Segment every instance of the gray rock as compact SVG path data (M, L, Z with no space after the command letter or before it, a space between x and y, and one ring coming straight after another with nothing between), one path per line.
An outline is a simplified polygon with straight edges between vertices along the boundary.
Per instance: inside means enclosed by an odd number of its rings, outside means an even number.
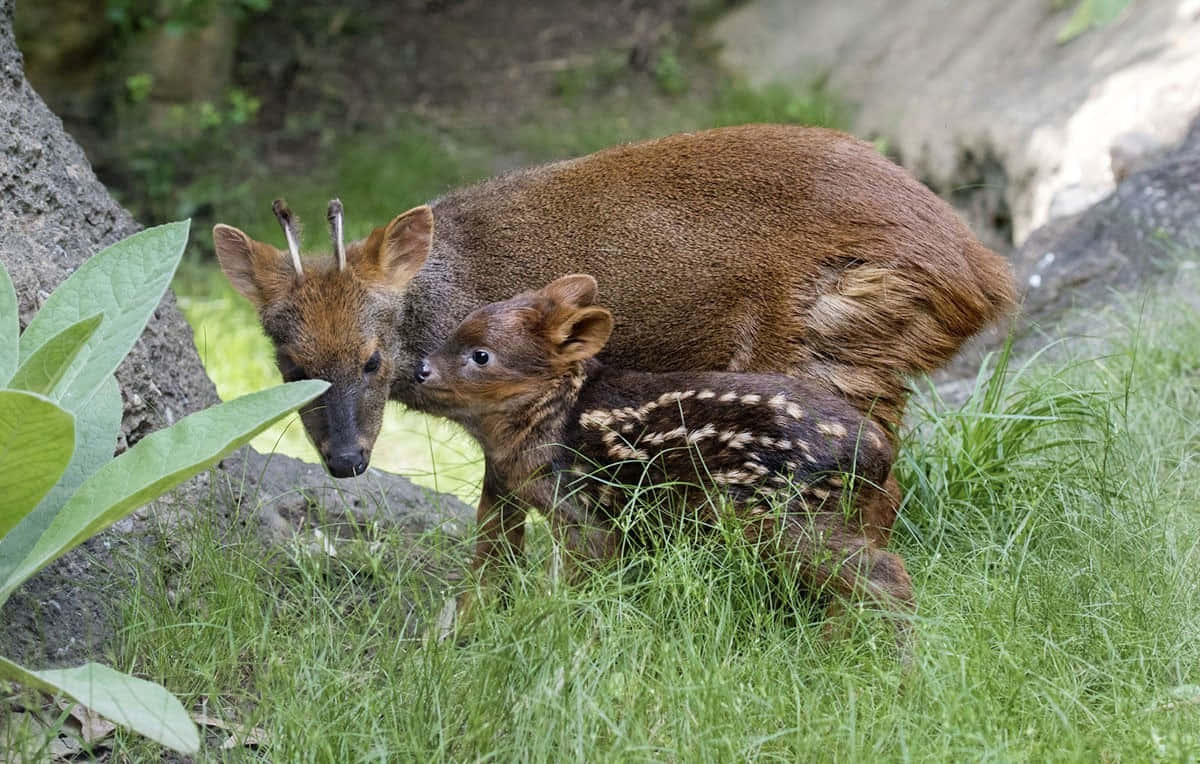
M1080 214L1052 221L1035 231L1012 256L1016 278L1024 293L1021 313L1017 320L1017 350L1034 350L1048 343L1048 337L1086 333L1086 327L1060 326L1073 308L1096 308L1112 303L1115 294L1135 290L1160 280L1181 267L1194 269L1200 262L1200 118L1196 119L1180 147L1156 159L1147 159L1145 168L1128 175L1109 196ZM951 392L956 389L951 381L973 377L981 354L1000 345L1008 327L998 325L976 339L938 376Z
M1061 45L1056 39L1075 2L1057 13L1047 0L948 3L943 0L749 0L727 15L712 29L724 63L759 84L771 81L804 84L823 79L832 93L855 104L854 132L885 137L890 152L922 179L969 211L973 228L995 247L991 227L1017 245L1054 215L1078 213L1114 190L1132 132L1144 136L1133 153L1177 144L1200 109L1200 6L1193 0L1139 0L1112 23ZM1115 168L1109 154L1118 154Z
M1126 177L1112 194L1084 212L1070 218L1055 221L1035 231L1012 256L1017 281L1025 287L1023 310L1027 321L1045 322L1060 317L1068 307L1105 303L1111 291L1127 289L1176 265L1181 257L1195 257L1200 248L1200 123L1197 119L1180 147Z
M372 468L358 478L334 479L320 466L273 454L266 456L246 447L222 462L216 474L215 506L232 514L240 507L250 507L260 528L260 535L270 543L281 544L294 540L307 530L318 528L326 538L353 537L359 528L372 526L382 529L396 529L414 537L433 532L455 538L464 536L474 523L474 511L457 498L423 488L402 477Z
M353 523L398 526L413 533L435 527L450 534L462 532L472 515L457 499L431 496L401 477L374 472L355 481L333 483L320 468L282 456L267 458L249 451L225 463L225 470L199 476L36 575L0 609L0 654L36 667L70 664L97 657L113 626L106 619L114 591L122 590L106 572L115 551L168 524L185 521L201 508L229 509L236 502L254 502L268 541L279 541L305 524L321 523L333 533ZM25 80L12 32L13 0L0 0L0 257L16 285L22 327L56 286L96 251L137 231L140 226L113 200L94 175L82 151ZM135 347L116 372L125 405L118 451L190 413L219 402L195 350L191 331L168 291Z

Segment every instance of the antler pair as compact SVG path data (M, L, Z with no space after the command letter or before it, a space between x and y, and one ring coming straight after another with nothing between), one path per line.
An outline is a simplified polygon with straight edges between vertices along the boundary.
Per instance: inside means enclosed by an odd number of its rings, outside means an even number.
M299 222L283 199L276 199L272 205L272 209L284 232L292 262L297 275L303 276L299 247ZM346 259L343 230L343 207L340 199L334 198L329 204L327 215L334 247L334 256L337 262L339 271L346 270Z

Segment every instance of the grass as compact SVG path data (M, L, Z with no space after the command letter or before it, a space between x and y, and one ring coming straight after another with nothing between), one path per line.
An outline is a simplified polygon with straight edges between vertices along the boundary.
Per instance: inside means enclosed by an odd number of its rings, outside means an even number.
M923 397L898 466L908 497L892 547L906 558L919 601L916 659L904 669L874 615L865 612L849 637L829 642L820 637L820 612L805 599L784 596L745 548L683 541L632 560L628 569L570 589L551 584L540 567L549 549L544 523L533 524L530 562L516 572L510 607L485 609L475 638L461 645L423 643L412 635L438 602L438 582L467 559L466 543L433 562L395 532L369 551L332 557L264 546L247 534L226 532L207 512L163 541L121 601L123 630L113 664L164 683L195 709L265 730L270 742L262 751L221 749L211 736L199 760L355 761L904 760L1190 761L1200 749L1200 431L1200 319L1193 307L1165 297L1090 323L1112 339L1073 343L1017 368L1001 355L962 407ZM159 755L152 744L123 735L116 757L138 762Z
M515 572L510 606L484 610L475 638L460 646L424 644L415 636L469 556L469 542L410 538L388 529L364 529L362 539L340 542L336 559L297 548L268 548L203 511L195 524L175 529L136 568L119 616L124 626L112 664L164 683L195 709L267 731L265 749L220 749L221 737L209 736L200 760L359 761L424 760L1106 760L1195 760L1200 744L1200 514L1200 323L1195 308L1165 297L1087 321L1109 339L1063 345L1026 364L998 356L966 404L951 407L932 393L919 398L898 468L908 495L893 544L909 565L920 605L914 666L902 669L876 617L864 612L849 639L823 641L819 610L804 598L785 596L747 549L683 541L630 561L629 569L572 589L552 585L541 570L550 546L544 522L532 522L529 563ZM280 193L313 221L334 192L346 200L350 236L456 184L491 172L484 156L508 151L535 160L577 154L619 141L716 123L836 120L836 109L818 95L722 89L707 106L683 102L669 114L594 114L586 101L565 122L530 126L487 151L463 137L416 127L397 133L386 152L365 139L344 143L313 175L248 178L217 215L268 241L278 238L266 202ZM252 311L208 264L190 260L174 285L222 397L262 388L278 379ZM374 462L473 501L479 472L477 451L461 433L418 415L393 412ZM298 423L255 444L301 454L306 448ZM159 756L153 744L123 735L116 757L136 761Z

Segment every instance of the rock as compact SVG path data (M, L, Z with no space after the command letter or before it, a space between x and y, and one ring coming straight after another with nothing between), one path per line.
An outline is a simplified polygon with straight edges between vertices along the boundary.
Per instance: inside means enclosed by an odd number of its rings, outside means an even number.
M404 479L374 471L354 481L333 483L320 468L283 456L264 457L249 451L225 463L225 471L201 475L90 541L31 579L0 609L0 654L38 668L76 663L98 656L111 633L112 591L122 589L106 571L115 551L172 522L183 522L202 509L228 510L235 502L254 502L269 541L277 542L303 522L311 528L319 514L311 511L318 501L326 508L320 520L331 534L353 522L400 527L412 533L434 527L449 534L462 533L472 514L458 500L431 496ZM15 283L23 327L55 286L96 251L137 231L140 226L113 200L94 175L81 149L24 79L21 56L12 36L13 0L0 0L0 213L0 257ZM117 371L124 404L119 450L190 413L219 402L214 387L202 368L189 328L168 291L138 342ZM239 478L213 480L212 475Z
M1195 259L1200 248L1200 119L1196 119L1181 146L1127 176L1111 195L1078 215L1050 223L1034 232L1011 257L1018 282L1026 288L1023 306L1024 321L1045 323L1061 317L1066 309L1080 305L1093 306L1107 302L1114 290L1128 289L1175 266L1182 255Z
M238 507L252 506L262 536L267 543L278 545L292 540L307 529L320 528L326 536L345 536L353 534L356 527L372 526L382 529L396 529L415 537L432 531L451 537L463 537L474 524L474 511L455 497L425 489L402 477L372 468L361 476L350 479L333 479L319 466L276 454L265 455L246 448L222 462L218 473L215 505L231 512Z
M1016 349L1023 354L1040 348L1048 342L1045 329L1051 329L1050 336L1087 333L1088 326L1055 327L1074 308L1097 308L1113 301L1114 293L1126 292L1157 281L1181 267L1194 269L1200 261L1200 118L1196 119L1181 146L1123 179L1112 194L1078 215L1054 220L1035 231L1012 256L1016 278L1025 293L1017 326ZM965 383L974 377L982 353L1000 346L1008 327L996 326L976 338L937 377L944 397L960 401Z
M751 0L724 17L711 31L722 48L721 62L759 84L776 81L804 84L825 80L831 93L858 106L852 129L858 134L884 136L889 151L930 185L969 210L973 228L989 243L1007 239L1019 244L1052 217L1078 213L1110 194L1125 166L1130 134L1140 135L1135 153L1146 159L1178 143L1200 108L1200 4L1192 0L1139 0L1114 22L1061 45L1055 38L1071 9L1055 13L1047 0L1014 0L1002 3L947 3L942 0L859 0L850 4L839 0Z

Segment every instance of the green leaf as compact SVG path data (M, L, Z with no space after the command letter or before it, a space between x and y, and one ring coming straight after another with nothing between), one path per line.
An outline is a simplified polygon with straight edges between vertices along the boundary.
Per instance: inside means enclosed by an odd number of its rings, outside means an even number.
M52 392L84 345L103 321L103 315L97 314L84 319L64 329L37 349L16 371L8 386L15 389L25 390L52 397Z
M1116 20L1129 4L1130 0L1079 0L1069 20L1059 31L1056 39L1059 44L1064 44L1084 33L1090 28L1106 26Z
M19 320L17 299L12 282L5 268L0 263L0 387L5 386L17 367L19 339Z
M69 466L54 486L31 513L6 535L0 536L0 582L4 582L20 562L26 558L60 509L88 477L113 458L122 416L122 401L115 377L110 375L88 402L81 406L75 417L75 447ZM0 595L0 606L7 596Z
M95 662L68 669L30 671L0 656L0 677L16 681L55 696L64 695L107 718L167 747L185 754L197 753L200 741L196 726L179 700L160 685L125 674Z
M0 590L0 603L23 581L52 561L137 508L202 470L212 465L292 410L321 394L329 385L321 380L306 380L286 384L251 394L190 415L169 428L148 435L128 451L105 465L88 479L55 517L32 551L4 581Z
M103 314L108 318L81 351L62 382L58 403L74 413L82 403L90 398L94 390L118 365L134 344L170 282L185 247L190 223L184 221L147 229L110 246L88 260L51 295L20 338L19 357L22 363L58 333L87 316Z
M4 536L30 512L47 493L67 468L74 446L74 423L72 415L40 395L19 390L0 390L0 536Z

